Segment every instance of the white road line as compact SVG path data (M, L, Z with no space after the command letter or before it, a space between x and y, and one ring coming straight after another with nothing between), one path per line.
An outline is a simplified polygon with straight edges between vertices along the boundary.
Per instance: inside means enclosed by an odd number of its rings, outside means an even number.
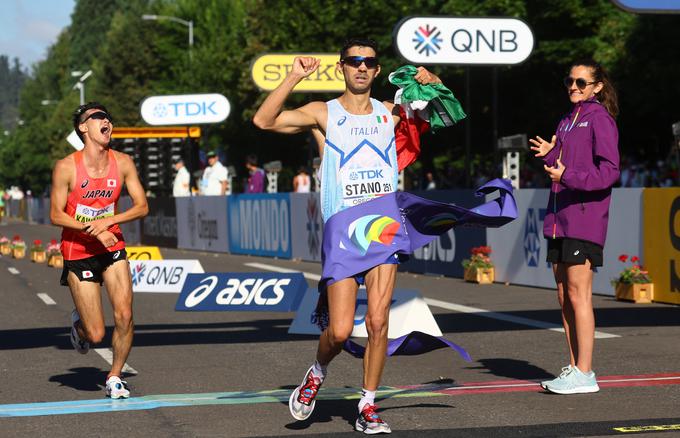
M13 267L9 267L7 268L9 272L15 275L17 275L21 272L19 270Z
M113 360L113 353L111 349L105 348L95 348L94 351L100 355L103 359L111 365ZM125 363L123 367L122 371L132 374L138 374L138 372L133 368L126 363Z
M478 316L490 318L543 329L564 333L563 327L557 324L520 317L504 313L495 312L484 309L466 306L429 298L425 298L426 303L431 306L438 307L463 313L472 313ZM267 264L259 263L245 263L245 265L250 267L277 272L290 273L301 272L301 271L293 269L289 269ZM622 337L619 335L596 331L595 338L600 339L615 338ZM304 277L311 280L320 281L320 275L306 272L302 272Z
M37 296L47 305L56 305L56 303L48 294L44 293L38 293Z

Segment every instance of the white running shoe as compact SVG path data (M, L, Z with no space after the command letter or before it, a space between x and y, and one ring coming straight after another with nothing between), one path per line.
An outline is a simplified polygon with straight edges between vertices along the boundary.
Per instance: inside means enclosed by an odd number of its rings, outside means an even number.
M548 385L554 384L560 380L565 378L570 372L571 374L572 367L571 363L567 366L562 368L561 371L560 375L554 379L540 382L540 386L544 389L547 389Z
M76 328L76 323L81 320L79 314L75 308L71 314L71 326L70 339L71 343L75 350L81 354L86 354L89 350L90 346L89 342L85 341L81 339Z
M307 372L303 381L292 393L289 399L289 409L292 416L299 421L304 421L311 415L314 409L316 400L315 399L321 386L324 381L319 377L312 374L313 365Z
M129 398L130 394L126 381L121 380L119 376L110 376L106 381L106 396L112 399Z
M365 404L355 423L355 430L367 434L387 434L391 433L391 428L385 421L381 419L377 412L378 407L373 404Z

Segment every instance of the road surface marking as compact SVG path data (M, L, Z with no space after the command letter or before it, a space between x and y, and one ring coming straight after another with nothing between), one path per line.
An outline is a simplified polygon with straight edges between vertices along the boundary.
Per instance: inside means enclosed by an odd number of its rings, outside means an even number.
M113 353L111 349L105 348L95 348L94 351L100 355L105 361L112 365L113 357ZM125 363L123 367L122 371L132 374L138 374L138 372L133 368L126 363Z
M44 293L38 293L37 296L47 305L56 305L56 303L48 294Z
M17 275L21 272L19 270L13 267L9 267L7 268L9 272L15 275Z

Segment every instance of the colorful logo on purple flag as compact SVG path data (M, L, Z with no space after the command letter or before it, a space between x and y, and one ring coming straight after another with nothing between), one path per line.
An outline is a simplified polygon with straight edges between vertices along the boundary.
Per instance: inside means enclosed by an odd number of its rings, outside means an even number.
M433 216L424 224L425 227L434 229L449 228L455 225L457 218L453 213L440 213Z
M390 245L399 229L400 225L396 220L388 216L376 215L367 215L357 219L351 223L348 230L348 234L353 244L360 250L362 255L366 253L371 242L377 242L384 245Z

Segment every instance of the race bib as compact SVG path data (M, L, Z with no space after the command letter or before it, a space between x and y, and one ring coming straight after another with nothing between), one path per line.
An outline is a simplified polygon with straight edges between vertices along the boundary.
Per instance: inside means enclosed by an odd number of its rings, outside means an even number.
M366 202L376 197L384 195L395 191L397 189L393 185L393 170L389 167L376 167L372 168L344 168L340 169L343 193L343 207L349 207Z
M77 203L75 218L78 222L85 223L99 219L114 216L115 204L110 204L106 206L100 208L78 204Z

